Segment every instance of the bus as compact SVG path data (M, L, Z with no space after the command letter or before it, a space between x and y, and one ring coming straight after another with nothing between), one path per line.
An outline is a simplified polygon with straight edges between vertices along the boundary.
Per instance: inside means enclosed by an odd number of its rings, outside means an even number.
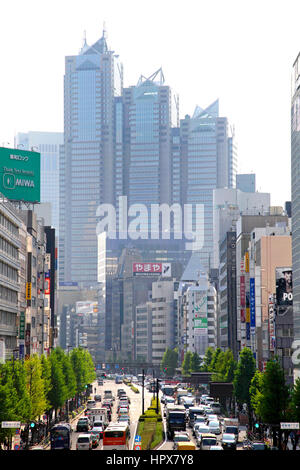
M72 431L71 427L69 423L60 423L53 426L50 431L50 438L51 450L71 450L71 431Z
M127 423L110 423L103 433L103 450L129 450L130 431Z

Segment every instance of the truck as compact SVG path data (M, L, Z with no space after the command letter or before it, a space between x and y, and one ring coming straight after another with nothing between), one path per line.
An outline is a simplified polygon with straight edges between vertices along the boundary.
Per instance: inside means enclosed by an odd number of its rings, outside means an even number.
M233 434L235 434L237 442L238 442L239 432L239 420L236 418L225 418L223 421L224 433Z
M100 422L101 420L103 428L105 428L108 424L109 423L108 416L107 408L101 407L101 408L96 407L89 410L89 418L91 422L92 426L95 421Z
M180 401L181 397L186 396L188 396L188 392L189 393L186 389L178 388L175 393L175 400L179 405L180 403Z
M176 405L169 403L166 407L166 425L167 435L168 439L173 439L174 433L176 431L186 431L186 410L184 406L180 405Z

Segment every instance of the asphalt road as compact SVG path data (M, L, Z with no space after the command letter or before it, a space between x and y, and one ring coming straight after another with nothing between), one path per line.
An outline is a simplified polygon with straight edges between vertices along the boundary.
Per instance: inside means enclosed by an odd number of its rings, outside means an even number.
M113 395L115 398L113 409L111 422L117 422L117 406L118 404L117 391L120 387L124 389L131 402L129 407L130 425L130 432L131 436L130 441L130 449L132 449L137 428L139 418L142 413L142 387L136 384L133 385L140 390L140 393L133 392L130 387L123 383L121 384L117 384L112 380L104 380L103 386L98 386L96 381L93 385L93 392L91 395L92 399L95 395L94 390L96 387L96 394L100 394L103 400L104 392L106 390L111 390ZM76 433L76 424L79 417L72 423L73 432L72 435L72 445L71 450L76 450L76 444L77 438L80 433ZM149 392L144 387L144 409L146 410L150 405L153 394ZM102 438L99 446L92 450L102 450Z

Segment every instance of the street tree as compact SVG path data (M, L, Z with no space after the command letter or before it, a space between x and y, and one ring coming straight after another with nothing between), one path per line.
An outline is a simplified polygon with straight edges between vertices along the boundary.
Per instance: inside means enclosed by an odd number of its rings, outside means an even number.
M251 381L255 373L256 367L256 363L252 351L248 348L244 348L241 352L237 367L234 373L233 385L234 389L234 394L238 403L240 407L246 402L247 407L249 422L250 427L252 428L252 409L251 404L250 389Z

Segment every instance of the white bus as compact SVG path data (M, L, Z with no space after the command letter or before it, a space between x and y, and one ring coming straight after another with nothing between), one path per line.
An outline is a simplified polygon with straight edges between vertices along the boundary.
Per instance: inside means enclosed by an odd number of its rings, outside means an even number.
M128 424L124 423L125 424L119 423L110 423L103 433L103 450L129 450L130 431Z

